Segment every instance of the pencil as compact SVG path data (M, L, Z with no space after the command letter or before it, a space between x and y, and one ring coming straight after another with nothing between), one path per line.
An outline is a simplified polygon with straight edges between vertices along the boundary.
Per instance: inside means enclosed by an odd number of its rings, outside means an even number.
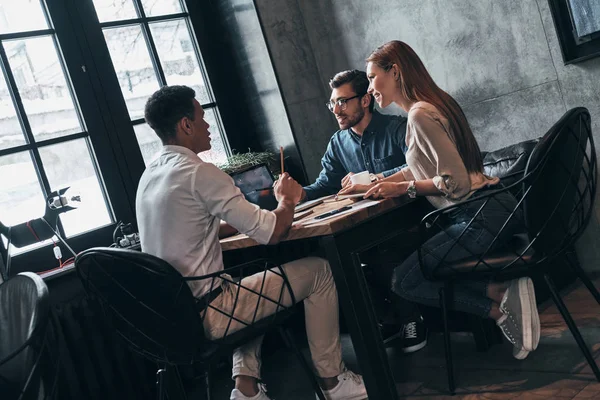
M284 147L280 146L280 158L281 170L281 174L285 173L284 172L284 157L283 148Z

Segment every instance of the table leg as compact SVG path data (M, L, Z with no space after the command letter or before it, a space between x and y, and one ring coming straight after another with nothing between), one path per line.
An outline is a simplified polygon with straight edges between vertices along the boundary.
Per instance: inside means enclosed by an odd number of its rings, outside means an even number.
M376 319L359 259L357 254L352 252L351 244L332 236L321 237L321 244L325 250L329 261L338 292L340 302L348 327L370 400L395 400L399 398L392 374L389 365L386 352L377 327Z

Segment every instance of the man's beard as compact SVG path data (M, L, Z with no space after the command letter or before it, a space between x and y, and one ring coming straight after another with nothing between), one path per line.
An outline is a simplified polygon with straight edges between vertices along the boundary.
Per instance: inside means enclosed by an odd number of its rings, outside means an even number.
M361 109L361 110L351 115L342 115L344 116L341 116L346 118L342 124L339 120L338 123L339 127L343 130L348 129L358 124L363 118L365 114L364 110Z

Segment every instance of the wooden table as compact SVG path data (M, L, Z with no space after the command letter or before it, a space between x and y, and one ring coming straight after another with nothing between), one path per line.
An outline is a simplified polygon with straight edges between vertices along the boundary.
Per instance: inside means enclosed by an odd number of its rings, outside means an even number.
M309 238L316 238L323 249L330 264L333 276L335 280L340 302L370 399L394 400L399 398L377 325L376 319L359 257L361 253L399 234L406 233L417 225L423 213L420 203L403 198L383 200L372 206L307 226L297 225L291 228L284 241L291 241ZM226 251L258 246L258 243L244 235L238 235L221 240L222 250ZM338 202L321 204L315 207L313 213L304 218L309 219L321 213L352 204L352 200L344 200Z

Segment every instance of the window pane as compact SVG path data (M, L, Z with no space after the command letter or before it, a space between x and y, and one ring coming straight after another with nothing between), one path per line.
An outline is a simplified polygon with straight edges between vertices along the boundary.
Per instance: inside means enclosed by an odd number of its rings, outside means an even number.
M225 149L225 145L216 123L216 117L215 109L205 109L205 119L210 125L209 131L211 132L211 150L203 152L199 154L204 161L216 164L227 162L227 154ZM160 140L153 130L145 123L134 126L135 133L141 150L144 161L146 166L153 160L156 155L162 148L162 144Z
M93 0L94 6L100 22L104 22L127 19L137 18L137 14L132 0Z
M73 141L43 147L39 149L43 164L52 190L58 190L70 186L72 190L81 194L81 204L78 209L59 214L67 237L106 225L112 222L102 191L99 181L93 166L91 155L86 144L86 139L78 139Z
M144 106L147 99L152 93L159 89L159 83L151 61L146 42L139 25L125 27L105 29L104 34L124 97L126 101L131 119L143 117Z
M0 157L0 221L9 227L44 215L45 207L45 200L30 156L27 151Z
M39 0L0 0L0 34L12 33L26 31L48 29L48 25L43 13Z
M162 147L162 143L154 131L145 123L137 125L135 125L134 129L139 146L146 166L151 162L156 154L160 151Z
M27 151L0 157L0 221L7 226L13 226L43 216L45 211L45 200L30 156ZM19 254L41 246L50 242L50 240L28 246L17 248L11 245L11 255ZM5 247L8 241L2 236Z
M578 37L583 37L591 34L600 31L600 3L596 0L569 0L572 16Z
M169 14L180 13L183 11L179 0L142 0L143 7L145 12L146 16L155 16Z
M53 40L50 36L40 37L22 40L12 40L4 42L10 65L33 133L37 141L48 139L82 131L74 104L58 56Z
M211 149L199 154L203 161L209 162L215 164L225 163L227 160L227 153L225 149L225 145L222 138L223 136L220 132L216 120L216 110L212 108L205 110L205 116L204 118L210 126L209 130L211 133Z
M191 38L184 19L155 23L150 24L151 31L165 76L168 85L186 85L192 87L196 92L196 98L201 104L205 104L211 101L200 69L199 64L194 48L195 45Z
M25 138L22 132L20 124L17 118L15 109L5 81L4 77L0 77L0 150L22 145L26 143Z

